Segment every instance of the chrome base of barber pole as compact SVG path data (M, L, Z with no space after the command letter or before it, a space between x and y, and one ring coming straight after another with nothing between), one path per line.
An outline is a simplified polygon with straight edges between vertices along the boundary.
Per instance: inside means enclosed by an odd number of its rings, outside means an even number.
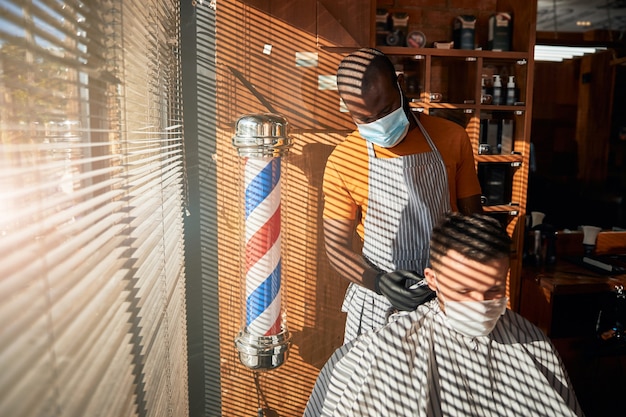
M242 364L253 370L269 370L274 369L280 366L287 360L289 348L291 344L291 336L287 330L283 330L280 334L269 336L257 336L249 334L246 330L240 331L235 339L235 345L239 353L239 358Z

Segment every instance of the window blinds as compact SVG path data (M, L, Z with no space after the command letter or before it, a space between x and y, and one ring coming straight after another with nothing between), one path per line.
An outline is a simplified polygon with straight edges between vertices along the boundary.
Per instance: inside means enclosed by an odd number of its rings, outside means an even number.
M183 225L184 183L179 43L179 4L172 0L108 0L104 1L0 0L0 369L0 416L188 416Z

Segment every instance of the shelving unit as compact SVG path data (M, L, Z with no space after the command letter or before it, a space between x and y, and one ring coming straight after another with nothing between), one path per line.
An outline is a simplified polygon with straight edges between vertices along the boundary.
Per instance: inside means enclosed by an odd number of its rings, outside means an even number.
M499 219L506 227L514 242L511 251L511 269L508 292L512 310L518 309L520 291L530 147L530 135L536 11L536 2L496 1L494 10L485 10L484 2L473 1L475 9L442 9L441 5L394 7L396 2L379 0L375 6L394 12L406 11L423 17L436 12L440 21L449 21L449 35L452 40L452 23L455 17L462 14L472 14L478 17L476 25L476 43L484 49L438 49L430 47L418 48L377 45L375 46L391 58L397 70L404 73L405 83L404 88L413 110L450 119L465 127L474 149L477 168L483 189L483 208L486 213ZM486 51L488 17L497 12L508 12L513 16L512 51ZM488 91L494 74L500 74L502 83L502 102L506 103L506 87L509 75L513 75L516 84L514 104L491 104L483 91L483 77ZM409 22L409 31L420 30L429 39L440 35L446 28ZM511 142L497 144L498 134L492 135L485 126L500 129L506 124ZM490 146L486 155L481 144ZM472 2L464 2L464 7L472 7ZM374 44L378 37L370 36Z
M485 164L508 164L512 170L517 170L523 166L526 149L525 118L527 112L523 94L517 98L518 105L504 105L482 104L481 80L486 71L506 67L506 73L524 82L526 77L527 53L502 53L490 51L473 51L379 47L405 72L405 90L412 101L411 105L415 110L448 118L464 126L470 136L476 155L477 168L483 169ZM512 120L514 127L512 148L508 153L492 152L497 154L480 154L479 145L486 142L481 136L481 120L495 119ZM491 202L485 197L484 210L489 213L499 213L508 214L513 217L519 215L521 202L525 197L525 190L511 190L510 201L499 201ZM454 74L461 74L456 80L451 79ZM437 95L437 101L433 102L433 95ZM522 191L524 196L519 196Z

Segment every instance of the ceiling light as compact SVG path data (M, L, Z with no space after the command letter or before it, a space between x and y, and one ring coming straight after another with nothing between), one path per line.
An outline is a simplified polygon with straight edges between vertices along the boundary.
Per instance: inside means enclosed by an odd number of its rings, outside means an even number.
M606 50L606 47L570 47L564 46L542 45L535 45L534 57L535 61L550 61L559 62L565 59L570 59L588 54L592 54L602 50Z

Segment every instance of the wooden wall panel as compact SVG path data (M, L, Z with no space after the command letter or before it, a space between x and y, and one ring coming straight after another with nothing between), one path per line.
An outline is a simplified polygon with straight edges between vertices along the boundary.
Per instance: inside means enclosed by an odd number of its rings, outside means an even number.
M578 147L579 178L585 184L600 184L606 180L613 99L613 90L615 75L614 67L609 64L613 57L612 50L580 57L581 62L576 139Z
M345 317L340 311L347 283L332 270L325 255L321 223L323 203L321 184L326 159L334 147L354 127L348 114L339 112L339 97L336 90L319 89L318 76L334 75L342 55L324 51L316 29L320 13L327 13L316 0L273 1L219 2L216 15L217 37L217 152L218 198L220 350L223 416L256 416L258 406L267 410L265 415L296 416L301 415L320 368L342 342ZM256 374L240 363L233 341L244 323L243 279L240 266L243 230L241 161L232 145L235 123L243 114L268 112L273 110L289 119L294 144L289 156L282 159L282 212L285 223L282 230L283 305L293 342L288 360L280 368ZM317 66L303 66L296 63L296 52L318 53Z
M317 22L318 26L317 32L320 37L320 42L328 42L329 46L360 47L369 46L373 44L373 39L369 35L374 32L368 29L371 24L375 12L374 5L375 1L337 0L318 0Z
M577 145L575 139L579 81L580 59L561 62L535 62L535 78L532 123L532 132L538 175L556 177L576 176L576 161Z

